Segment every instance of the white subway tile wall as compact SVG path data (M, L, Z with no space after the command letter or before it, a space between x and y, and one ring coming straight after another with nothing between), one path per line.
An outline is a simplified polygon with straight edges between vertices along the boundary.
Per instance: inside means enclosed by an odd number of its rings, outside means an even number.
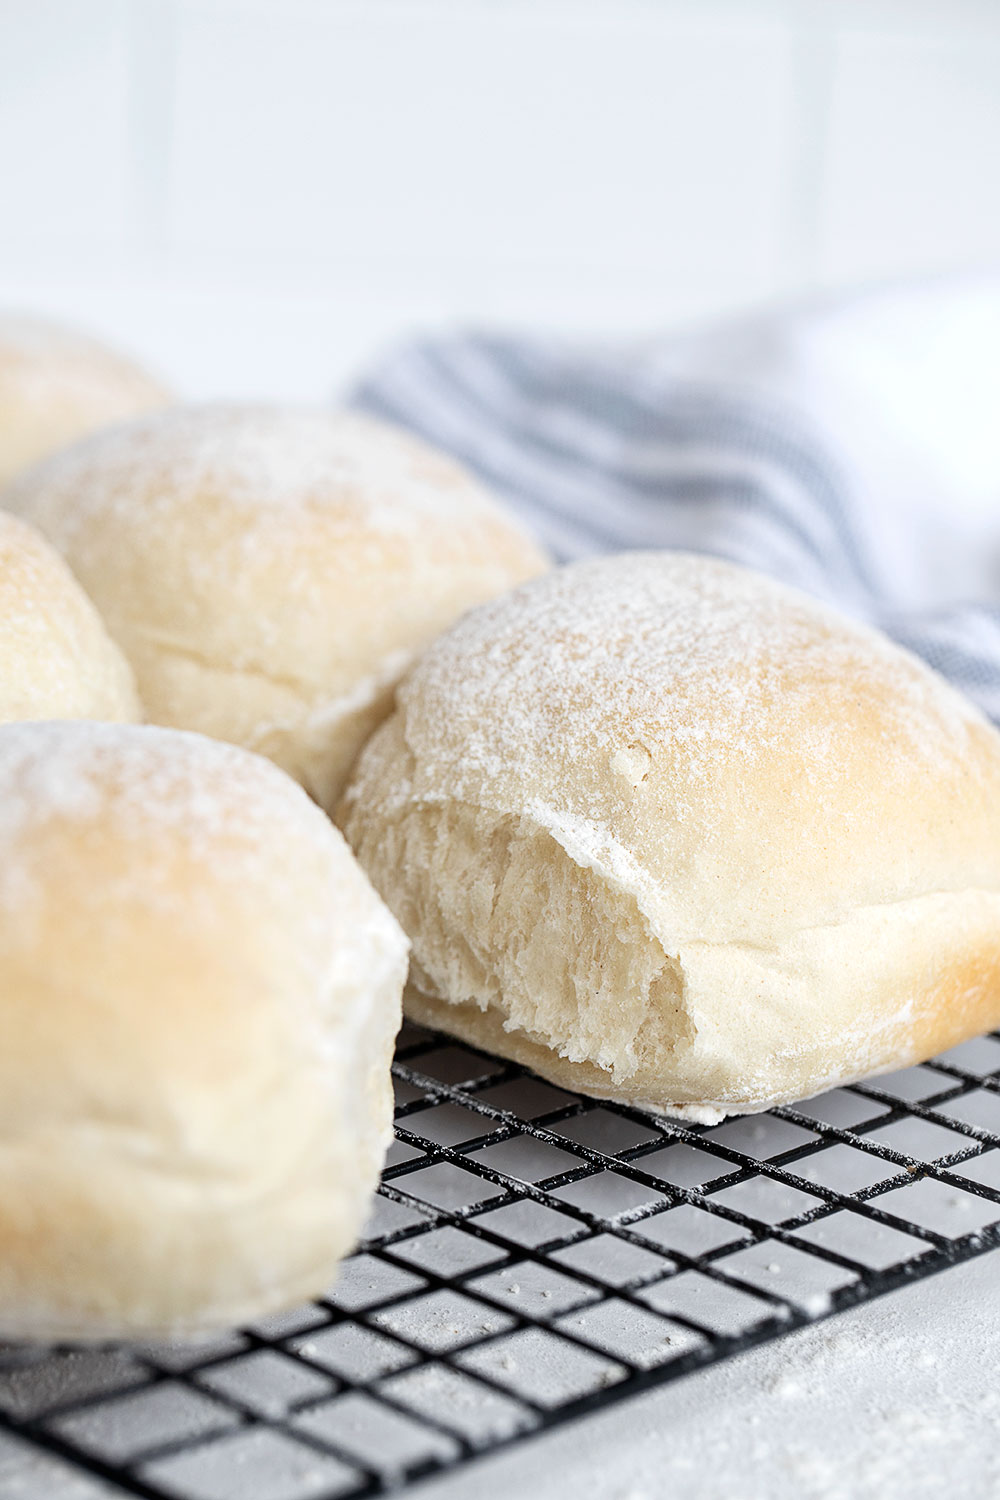
M992 0L86 0L0 0L0 305L34 308L84 324L140 355L186 395L326 399L385 344L424 327L461 321L639 337L784 296L886 276L958 268L1000 258L1000 7Z

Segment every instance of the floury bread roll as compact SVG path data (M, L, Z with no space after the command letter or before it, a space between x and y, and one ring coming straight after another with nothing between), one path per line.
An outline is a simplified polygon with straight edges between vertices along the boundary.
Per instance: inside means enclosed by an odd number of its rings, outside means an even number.
M5 512L0 512L0 724L15 720L61 718L90 718L114 721L133 721L141 716L130 667L108 635L94 607L58 553L35 529Z
M97 428L133 417L168 401L167 393L135 364L79 333L39 319L10 315L0 316L0 489L26 467Z
M324 1291L361 1226L391 1129L390 1059L406 965L406 941L328 820L286 776L258 757L200 736L151 727L39 722L0 728L0 1338L47 1340L196 1335L242 1322Z
M469 614L431 648L399 690L396 710L364 750L342 807L343 827L371 878L413 940L412 1016L521 1062L564 1086L707 1122L805 1097L836 1084L915 1062L1000 1022L1000 736L933 672L881 636L774 582L722 562L682 554L644 553L583 562L531 583Z
M542 570L546 563L534 544L462 470L406 435L361 416L259 407L208 407L171 410L98 436L41 466L4 496L5 505L36 523L64 554L133 665L147 716L153 722L201 731L265 754L298 779L322 805L331 806L362 743L389 710L395 682L417 653L465 609Z

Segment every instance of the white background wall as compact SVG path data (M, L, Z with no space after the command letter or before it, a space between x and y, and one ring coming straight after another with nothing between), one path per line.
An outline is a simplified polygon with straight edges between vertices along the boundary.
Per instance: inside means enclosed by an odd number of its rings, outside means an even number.
M996 0L0 0L0 302L65 314L142 355L188 395L245 394L322 398L387 341L418 327L461 319L596 333L645 333L769 299L901 273L917 273L1000 260L1000 3Z

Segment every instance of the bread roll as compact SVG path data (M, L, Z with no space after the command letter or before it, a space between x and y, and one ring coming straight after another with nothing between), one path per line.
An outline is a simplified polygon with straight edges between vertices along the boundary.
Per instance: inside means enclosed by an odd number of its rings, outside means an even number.
M544 568L539 550L462 470L409 437L361 416L253 407L203 407L168 411L96 438L48 462L8 493L3 502L37 524L66 556L135 669L144 708L152 722L197 730L265 754L298 779L323 806L331 806L363 741L389 710L394 684L415 654L464 610Z
M10 515L0 511L0 721L48 718L93 718L114 721L135 721L140 715L131 669L108 635L96 611L62 558L35 529Z
M790 589L725 563L682 554L642 553L584 562L549 575L469 614L432 647L399 690L397 709L364 750L341 811L349 842L413 942L411 1014L585 1092L708 1122L733 1112L752 1112L922 1059L1000 1021L1000 735L926 666L879 635Z
M229 1326L322 1292L359 1231L391 1130L389 1063L405 969L405 940L330 823L293 782L260 758L196 735L149 727L37 722L0 728L0 1338L44 1340L190 1336Z
M132 417L168 401L167 393L137 366L85 336L46 321L18 316L4 316L0 318L0 488L34 462L97 428Z

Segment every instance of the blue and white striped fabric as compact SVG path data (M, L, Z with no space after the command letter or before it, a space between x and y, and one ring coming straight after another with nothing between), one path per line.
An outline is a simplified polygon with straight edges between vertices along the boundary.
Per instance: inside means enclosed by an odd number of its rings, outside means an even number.
M390 357L355 390L354 401L365 409L416 431L462 460L510 504L560 560L626 548L664 547L703 551L757 568L876 623L943 673L1000 722L1000 603L902 598L872 493L855 461L845 462L800 401L784 398L774 383L709 377L703 360L661 359L654 348L585 353L547 340L460 335L419 341ZM1000 512L1000 471L995 494Z

